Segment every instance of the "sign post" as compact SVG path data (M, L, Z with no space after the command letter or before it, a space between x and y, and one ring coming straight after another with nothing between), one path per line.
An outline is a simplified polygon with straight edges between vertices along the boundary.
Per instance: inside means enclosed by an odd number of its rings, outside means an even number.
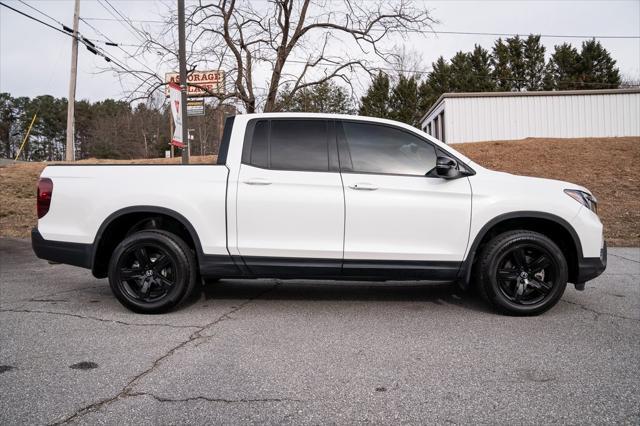
M185 147L182 152L182 164L189 164L190 157L188 137L186 128L188 120L186 103L187 97L187 81L186 58L185 14L185 0L178 0L178 49L179 63L180 85L181 103L180 101L181 121L181 128L182 132L181 139Z

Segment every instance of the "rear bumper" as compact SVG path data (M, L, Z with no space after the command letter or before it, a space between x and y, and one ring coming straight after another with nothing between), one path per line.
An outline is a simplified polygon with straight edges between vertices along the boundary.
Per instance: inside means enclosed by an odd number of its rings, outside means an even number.
M45 240L40 233L37 228L33 228L31 234L32 248L37 257L43 259L53 262L66 264L91 269L93 257L93 245L58 241Z
M605 241L601 250L600 257L586 258L582 258L578 263L578 272L576 280L576 284L580 284L593 279L602 274L606 268L607 264L607 246Z

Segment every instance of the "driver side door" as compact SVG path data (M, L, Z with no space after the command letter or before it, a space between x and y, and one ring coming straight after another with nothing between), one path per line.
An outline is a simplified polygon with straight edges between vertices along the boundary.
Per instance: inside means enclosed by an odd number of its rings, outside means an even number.
M344 273L352 275L397 275L398 271L424 279L454 279L463 258L468 240L471 211L471 190L468 178L447 180L426 174L436 166L436 146L410 131L385 124L346 120L338 123L339 156L345 197Z

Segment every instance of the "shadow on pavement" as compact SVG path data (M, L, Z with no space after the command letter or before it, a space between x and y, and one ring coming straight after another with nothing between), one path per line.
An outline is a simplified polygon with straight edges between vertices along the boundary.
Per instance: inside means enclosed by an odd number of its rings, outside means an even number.
M479 297L469 292L464 292L460 290L453 284L421 282L369 282L331 281L271 280L223 280L204 285L200 297L196 296L185 305L195 304L201 296L208 301L228 299L245 299L258 298L262 300L315 301L409 302L422 302L440 305L448 304L471 310L488 313L492 312Z

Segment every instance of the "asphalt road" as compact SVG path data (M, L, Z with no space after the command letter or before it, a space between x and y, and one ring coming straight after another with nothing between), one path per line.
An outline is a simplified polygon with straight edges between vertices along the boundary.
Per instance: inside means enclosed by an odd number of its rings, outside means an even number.
M205 287L200 297L173 314L146 316L129 313L112 296L106 280L96 280L85 270L36 260L27 241L2 239L0 243L0 424L213 424L275 423L279 424L372 423L469 424L640 423L640 249L610 249L609 270L580 293L569 287L562 300L552 311L535 318L515 318L495 315L480 302L448 286L413 283L345 283L260 280L226 281Z

